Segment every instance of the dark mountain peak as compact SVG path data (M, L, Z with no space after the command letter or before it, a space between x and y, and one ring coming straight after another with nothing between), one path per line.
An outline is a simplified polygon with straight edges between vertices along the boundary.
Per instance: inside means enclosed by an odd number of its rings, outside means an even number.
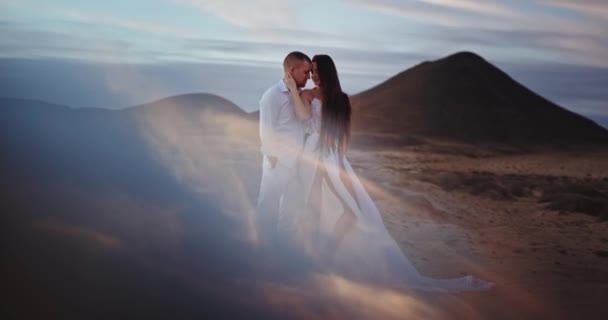
M475 53L462 51L434 61L422 63L400 73L375 87L350 97L354 109L353 122L355 129L362 131L407 135L416 134L432 136L439 136L470 141L482 141L512 143L531 143L536 144L555 143L604 142L608 141L608 131L588 119L563 108L533 92Z
M473 52L469 51L461 51L449 55L445 57L434 60L428 60L421 63L410 69L425 68L461 68L465 66L476 68L492 66L489 62L479 55Z
M439 61L443 61L453 63L465 62L482 63L487 63L487 61L479 55L473 52L469 51L460 51L462 52L457 52L438 60Z
M433 61L429 61L419 65L421 70L416 70L419 72L423 72L428 73L429 76L438 75L442 77L446 75L457 77L463 76L470 77L473 75L484 77L506 77L510 79L505 73L479 55L475 53L467 51L461 51Z
M368 91L380 90L381 91L399 91L418 90L422 87L434 87L441 91L447 87L470 87L472 82L489 85L495 82L503 83L507 82L511 83L514 82L508 75L477 54L469 51L461 51L436 60L428 61L423 62L401 72L375 87L356 95L360 97L365 96Z

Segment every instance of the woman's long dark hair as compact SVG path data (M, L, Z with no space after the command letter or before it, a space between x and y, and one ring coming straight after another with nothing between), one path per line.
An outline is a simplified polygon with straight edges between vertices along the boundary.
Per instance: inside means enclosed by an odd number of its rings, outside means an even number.
M338 151L342 156L346 151L350 142L351 110L350 101L347 94L343 93L338 77L337 70L333 61L328 55L315 55L311 61L316 64L322 95L322 117L320 135L320 141L321 151L325 153L331 151Z

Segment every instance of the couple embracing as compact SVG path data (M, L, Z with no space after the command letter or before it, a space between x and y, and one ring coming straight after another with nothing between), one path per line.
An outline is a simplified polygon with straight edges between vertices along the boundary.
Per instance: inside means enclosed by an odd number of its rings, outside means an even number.
M357 280L379 284L421 290L455 292L467 290L483 290L491 287L492 283L470 276L447 279L431 278L421 275L403 253L386 228L377 208L345 156L350 141L351 107L348 95L342 91L336 67L331 57L327 55L317 55L310 59L306 54L296 51L288 54L283 61L284 78L265 92L260 101L260 127L261 149L263 156L263 170L257 206L256 227L260 244L274 248L282 246L301 251L331 267L332 271ZM309 78L316 87L303 90Z

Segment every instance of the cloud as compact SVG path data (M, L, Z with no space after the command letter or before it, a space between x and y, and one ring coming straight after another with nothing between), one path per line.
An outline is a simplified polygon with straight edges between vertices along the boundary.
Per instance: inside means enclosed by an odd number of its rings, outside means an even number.
M608 21L608 3L604 0L575 0L577 1L569 0L540 0L547 4L569 9L574 10L589 16L601 19Z
M541 60L559 63L575 63L580 65L599 66L604 66L608 64L608 38L595 35L587 35L573 36L565 35L558 30L548 31L502 30L489 30L470 28L448 28L440 27L426 32L427 36L431 37L436 48L449 48L462 47L490 56L495 59L506 60L520 60L537 61Z
M354 5L385 14L396 16L428 26L439 26L455 28L476 28L494 30L508 30L519 29L525 26L545 30L544 24L555 18L549 15L544 16L543 24L538 24L536 20L531 18L525 11L496 2L460 0L461 1L429 0L403 1L385 0L370 2L362 0L344 0Z
M604 31L601 27L570 19L542 10L531 11L530 8L522 6L518 7L514 6L510 7L494 2L461 1L423 0L400 2L389 0L385 0L370 2L359 0L344 0L355 5L384 13L401 17L433 26L441 26L465 28L472 28L484 30L512 30L535 31L552 31L559 30L565 34L575 35L592 33L598 35L603 35Z
M505 54L517 56L519 52L528 57L543 56L581 64L603 66L608 64L608 35L605 31L608 25L600 23L593 23L580 17L558 14L545 4L537 4L535 10L528 7L511 7L495 2L461 1L426 0L399 2L389 0L370 2L359 0L346 0L352 4L374 11L403 18L406 21L419 23L418 27L421 39L416 42L432 42L432 48L444 48L456 45L463 47L474 45L497 48L513 48L514 43L520 50L509 50ZM454 34L462 40L474 39L472 42L461 41L459 44L449 38ZM464 33L471 33L467 37Z
M428 23L452 27L456 27L468 25L469 23L464 20L460 19L449 13L433 10L433 8L429 6L422 6L414 4L410 2L399 3L395 3L392 1L378 1L370 2L362 0L347 0L347 2L375 11L386 14L393 15L412 20L417 22Z
M70 20L80 22L97 25L114 26L139 31L143 31L150 34L184 38L196 36L196 34L190 30L164 24L129 20L107 15L93 14L74 9L57 9L58 13Z
M291 28L297 20L289 1L275 1L269 0L249 1L245 0L235 1L211 0L172 0L176 3L197 8L204 12L215 16L235 26L248 29L287 28Z
M112 39L82 35L60 31L50 31L32 28L30 29L22 29L20 25L4 21L0 23L5 25L0 31L0 57L41 58L46 58L53 57L60 58L87 59L97 61L111 61L112 59L121 58L127 61L129 56L135 53L146 56L144 52L137 52L132 43L119 39Z
M483 14L490 14L496 16L504 16L513 17L517 15L517 12L506 6L496 2L492 1L459 0L416 0L420 2L441 6L459 9Z
M72 45L52 35L57 41L34 41L38 37L26 33L38 28L37 32L43 33L42 26L27 27L19 26L25 37L6 36L0 43L5 50L3 56L10 57L31 47L29 54L42 51L54 57L61 56L62 46L71 58L80 55L105 61L143 61L150 62L173 61L268 66L273 66L289 50L302 50L312 53L335 52L344 58L346 68L352 72L386 74L387 68L396 56L438 57L458 50L471 50L499 58L526 59L537 57L586 65L608 65L608 35L598 26L554 15L549 12L527 14L523 8L510 7L500 2L425 0L402 2L384 0L373 2L345 0L355 6L420 22L420 26L409 29L409 35L395 30L394 25L388 25L385 32L346 33L338 28L330 31L314 31L295 27L292 20L297 20L287 3L279 5L277 15L259 9L274 7L264 2L255 7L250 3L231 2L227 4L189 0L179 0L180 5L196 7L216 16L225 15L251 30L245 30L238 36L219 38L199 37L193 31L175 26L129 20L69 9L56 9L62 17L63 34L80 35L80 39ZM105 39L96 30L100 27L118 28L141 32L142 36L130 41L120 33ZM252 22L239 16L246 10ZM13 29L10 21L4 21L5 29ZM148 45L152 39L158 44L152 48ZM355 56L368 56L362 62ZM282 17L289 17L289 23L283 22ZM45 46L51 48L46 50L36 48ZM71 25L77 28L66 29Z
M201 37L190 34L185 30L168 26L131 21L74 10L58 10L63 18L55 22L56 27L50 29L36 23L32 25L26 22L4 20L0 21L4 27L0 33L7 33L0 43L5 50L1 56L6 57L62 57L77 58L109 62L124 62L129 61L138 62L169 62L173 61L258 66L273 66L282 59L287 52L294 50L303 50L312 54L337 50L357 52L375 51L382 43L372 37L351 34L345 35L329 32L321 32L296 29L266 28L254 37L229 37L225 39ZM100 27L134 30L142 33L141 37L126 36L121 33L107 34L98 31ZM158 45L149 47L150 40L154 40Z

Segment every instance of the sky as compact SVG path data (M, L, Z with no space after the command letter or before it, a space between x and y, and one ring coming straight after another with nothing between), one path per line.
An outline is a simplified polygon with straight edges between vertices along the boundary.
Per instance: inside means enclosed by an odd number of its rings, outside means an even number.
M372 87L394 75L424 61L437 59L459 51L474 51L538 93L571 110L598 119L608 119L608 56L608 0L400 0L363 1L359 0L296 1L162 0L99 1L79 0L0 0L0 91L0 95L40 99L63 104L117 108L150 101L170 95L191 92L206 92L221 95L248 111L254 110L263 91L281 78L281 61L289 51L299 50L312 55L319 53L330 54L336 62L346 92L355 93Z

